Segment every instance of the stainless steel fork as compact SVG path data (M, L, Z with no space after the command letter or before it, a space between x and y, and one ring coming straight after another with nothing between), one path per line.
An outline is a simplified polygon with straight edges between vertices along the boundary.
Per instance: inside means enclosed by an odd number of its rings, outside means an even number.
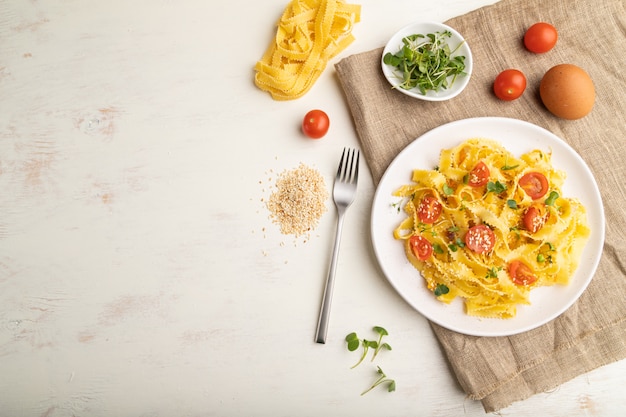
M357 187L360 153L357 149L344 148L335 179L333 189L333 199L338 212L336 235L328 274L324 292L317 326L316 339L317 343L325 343L327 334L330 311L336 268L336 263L338 255L345 212L354 200Z

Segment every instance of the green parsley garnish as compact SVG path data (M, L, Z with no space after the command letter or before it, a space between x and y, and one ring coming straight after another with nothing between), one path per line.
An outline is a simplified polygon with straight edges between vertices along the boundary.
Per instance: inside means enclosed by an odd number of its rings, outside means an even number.
M555 191L552 191L549 195L547 199L545 200L545 204L549 206L553 206L554 205L556 200L559 198L559 194Z
M373 329L378 335L378 340L372 340L360 339L354 331L345 337L347 344L348 351L355 351L361 346L363 347L363 351L359 360L351 369L361 364L366 357L370 348L375 349L371 361L373 362L380 350L385 349L391 351L392 349L390 345L382 342L383 337L389 334L385 328L378 326L374 326ZM388 384L388 391L391 392L395 391L396 385L395 381L386 377L379 365L376 370L380 376L369 388L361 393L362 396L379 385L386 383Z
M442 284L438 284L434 291L434 295L438 297L445 294L449 293L449 289L446 285Z
M452 252L456 252L459 248L461 248L465 247L465 243L459 238L457 237L453 243L447 246Z
M493 267L489 269L487 273L486 278L496 278L498 277L498 273L501 269L502 271L502 267Z
M501 167L501 170L505 170L504 171L508 170L512 170L518 167L519 167L519 163L518 165L509 166L505 161L505 165Z
M494 182L490 181L487 184L487 191L489 192L493 192L497 194L504 193L502 192L506 191L506 186L499 181Z
M386 374L383 371L380 366L377 366L377 372L380 376L370 387L361 393L361 395L364 395L381 384L386 383L388 384L388 392L393 392L396 388L396 384L394 380L387 378Z
M507 205L509 208L514 209L514 210L518 208L517 202L515 200L511 199L507 200Z
M350 368L354 368L363 362L363 361L367 355L369 348L375 349L372 358L372 362L376 356L377 356L381 349L392 350L391 346L387 343L381 343L384 336L389 335L385 328L378 326L374 326L373 329L379 336L377 341L375 340L360 339L354 331L345 337L347 344L348 351L356 351L361 345L363 348L363 352L358 362Z

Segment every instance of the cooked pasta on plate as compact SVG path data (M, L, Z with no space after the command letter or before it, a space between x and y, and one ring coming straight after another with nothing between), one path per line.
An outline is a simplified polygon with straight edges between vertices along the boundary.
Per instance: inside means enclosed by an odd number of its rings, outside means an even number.
M399 188L393 195L403 198L406 217L393 232L395 238L403 242L409 260L426 280L427 287L440 301L448 303L457 297L464 299L466 314L494 318L513 318L519 304L530 304L529 295L532 288L557 284L566 285L577 268L583 248L590 234L585 207L577 200L563 195L564 172L553 169L550 153L537 149L516 157L495 140L473 138L442 152L436 169L417 169L413 171L412 182Z
M592 280L602 255L605 232L605 217L600 191L590 168L579 154L562 139L543 128L521 120L498 117L480 117L454 121L428 131L411 142L393 158L377 185L372 207L371 224L372 248L383 273L395 291L413 308L433 323L460 333L481 336L505 336L528 331L558 317L575 303Z

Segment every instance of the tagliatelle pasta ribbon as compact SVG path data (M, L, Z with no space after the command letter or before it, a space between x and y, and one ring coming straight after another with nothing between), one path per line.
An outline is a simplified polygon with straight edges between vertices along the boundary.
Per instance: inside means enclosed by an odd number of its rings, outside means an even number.
M399 187L392 195L406 199L404 209L406 216L393 232L394 239L403 240L407 258L421 274L429 291L433 291L442 284L449 291L436 295L441 302L450 303L458 296L464 300L466 313L473 316L506 319L516 316L518 305L530 304L530 291L538 286L566 285L578 267L583 249L591 233L587 219L585 208L579 200L561 195L566 173L553 168L550 154L539 150L530 151L517 158L496 141L478 138L464 141L455 147L441 151L437 169L417 169L413 171L412 183ZM550 190L556 193L557 199L549 206L544 197L534 201L519 185L520 178L527 172L540 173L546 177ZM487 224L496 238L492 251L485 253L476 253L467 248L463 239L468 230L476 224ZM525 229L522 218L527 209L539 202L544 205L549 214L541 229L533 232ZM474 187L468 184L470 172L480 161L488 167L491 184L500 183L503 187L501 192L490 192L488 185ZM532 270L538 280L531 285L517 285L511 276L508 267L511 261L521 261ZM419 209L424 196L436 197L441 205L441 215L431 224L421 223ZM433 252L429 258L420 261L412 252L410 238L415 235L422 236L432 244Z
M360 22L360 6L346 3L341 0L292 0L279 20L275 38L260 61L255 66L255 83L261 90L269 92L275 100L288 100L301 97L309 90L325 69L328 62L351 43L354 39L352 32L355 23Z

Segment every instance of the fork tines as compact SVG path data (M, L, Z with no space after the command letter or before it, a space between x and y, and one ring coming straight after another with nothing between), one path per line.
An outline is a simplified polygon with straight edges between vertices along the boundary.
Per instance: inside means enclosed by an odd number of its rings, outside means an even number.
M356 183L358 179L359 164L360 154L359 150L348 148L344 148L342 154L341 161L338 168L336 179L342 182Z

